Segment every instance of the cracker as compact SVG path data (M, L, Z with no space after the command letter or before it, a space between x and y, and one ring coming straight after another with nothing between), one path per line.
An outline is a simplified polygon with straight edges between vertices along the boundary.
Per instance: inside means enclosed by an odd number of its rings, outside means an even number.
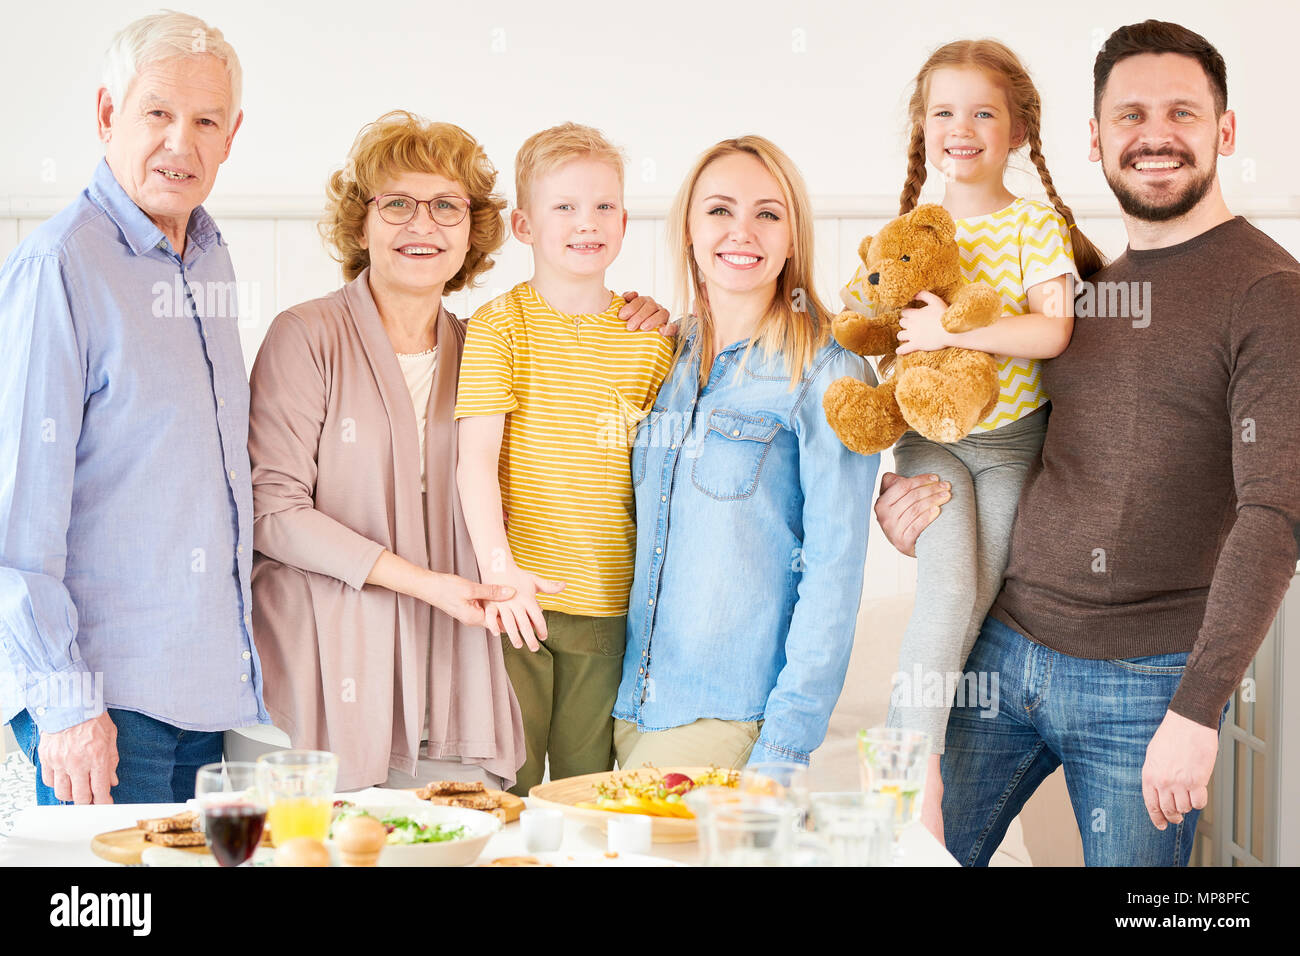
M170 817L146 819L137 821L137 828L150 833L165 833L189 831L193 829L198 817L197 813L193 811L184 811Z
M192 830L187 832L165 832L161 833L149 832L144 833L146 842L155 843L163 846L174 847L180 847L201 846L205 844L205 835L201 832Z

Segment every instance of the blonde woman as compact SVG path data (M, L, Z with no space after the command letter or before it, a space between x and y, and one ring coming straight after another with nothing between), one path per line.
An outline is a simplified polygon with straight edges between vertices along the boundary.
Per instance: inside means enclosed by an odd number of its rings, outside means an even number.
M829 334L830 313L813 290L813 223L805 186L789 158L763 137L748 136L718 143L699 158L679 192L670 216L671 254L677 263L683 303L695 305L682 327L674 367L638 433L632 460L638 534L623 675L614 714L616 751L622 767L685 765L743 766L749 760L807 761L822 740L846 673L862 585L871 492L879 461L847 451L825 421L821 395L842 375L873 381L863 360L834 343Z
M442 306L442 295L467 287L490 268L505 237L504 201L493 192L497 173L475 140L458 127L395 111L362 129L343 168L330 178L324 234L349 280L342 290L284 311L271 325L252 372L249 440L255 517L252 583L254 630L265 673L265 705L281 735L255 743L237 732L227 735L227 755L236 760L275 744L332 750L340 756L339 790L375 785L410 786L436 778L510 786L525 755L520 710L504 667L500 642L484 628L484 599L505 600L512 592L477 584L478 572L456 489L456 426L452 416L466 326ZM666 314L647 298L626 311L657 314L661 325Z

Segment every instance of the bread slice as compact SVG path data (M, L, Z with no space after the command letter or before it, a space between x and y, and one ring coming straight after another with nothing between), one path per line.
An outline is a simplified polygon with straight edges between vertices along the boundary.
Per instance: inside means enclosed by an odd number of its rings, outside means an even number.
M190 831L186 832L145 832L145 841L169 847L180 847L201 846L205 844L205 837L203 833L198 831Z
M500 804L499 798L492 794L486 793L473 793L447 796L435 795L426 798L431 804L481 810L490 810L498 808Z
M480 782L432 781L416 793L424 800L431 796L448 796L460 794L481 793L485 791L484 785Z
M196 811L184 811L171 817L137 820L137 828L148 833L163 833L192 831L198 817Z

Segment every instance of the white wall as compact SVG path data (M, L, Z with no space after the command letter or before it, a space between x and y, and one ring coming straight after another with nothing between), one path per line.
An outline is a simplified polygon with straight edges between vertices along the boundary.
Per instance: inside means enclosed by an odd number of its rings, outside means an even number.
M209 201L253 299L243 304L245 352L250 366L267 324L278 310L336 287L341 278L314 230L325 178L343 159L359 127L397 106L459 124L479 138L500 170L500 191L513 195L513 154L527 134L566 119L597 125L629 151L627 201L633 222L610 284L668 297L661 216L693 157L720 138L754 131L788 150L807 178L817 208L818 288L829 300L852 273L857 240L893 214L904 173L904 105L908 83L931 48L959 36L994 36L1018 51L1033 74L1044 100L1044 149L1059 191L1081 215L1081 226L1112 256L1124 248L1124 231L1099 170L1086 159L1092 59L1113 28L1149 16L1176 20L1206 35L1228 60L1229 102L1238 115L1239 152L1218 162L1228 203L1300 255L1300 204L1291 173L1300 133L1285 107L1300 7L1282 2L1132 2L1105 0L1070 7L1044 2L841 3L756 0L742 6L668 0L652 4L607 2L586 8L505 0L477 9L450 3L230 0L184 4L225 32L243 61L245 120ZM154 5L67 0L8 9L0 39L0 131L0 256L82 189L101 153L93 124L101 54L116 30ZM914 590L915 566L878 537L869 550L866 599ZM528 274L527 252L511 240L482 288L455 297L448 305L461 315ZM1019 192L1037 188L1023 176L1012 183Z

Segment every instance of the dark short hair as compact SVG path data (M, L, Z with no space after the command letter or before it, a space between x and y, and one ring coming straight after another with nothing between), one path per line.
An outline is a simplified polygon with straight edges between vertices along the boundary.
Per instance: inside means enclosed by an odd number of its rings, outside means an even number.
M1198 61L1208 78L1214 97L1216 116L1221 114L1227 109L1227 89L1226 64L1220 53L1202 36L1178 24L1149 19L1144 22L1121 27L1112 33L1099 51L1094 64L1094 117L1099 116L1101 100L1112 70L1116 63L1125 58L1141 54L1173 53L1188 56Z

